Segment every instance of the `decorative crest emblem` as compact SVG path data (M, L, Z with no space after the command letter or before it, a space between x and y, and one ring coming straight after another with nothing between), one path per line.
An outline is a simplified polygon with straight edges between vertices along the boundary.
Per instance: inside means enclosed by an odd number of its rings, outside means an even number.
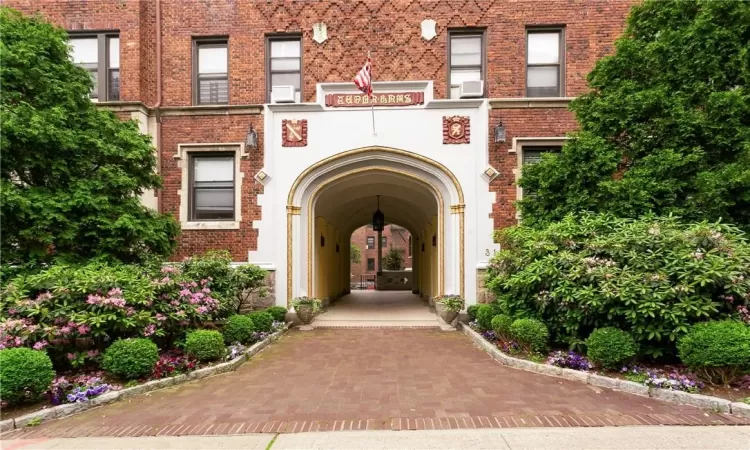
M470 120L468 116L443 116L443 144L465 144L470 142Z
M313 40L318 43L321 44L328 39L327 32L327 27L325 23L319 22L321 23L316 23L312 25L313 33Z
M421 22L421 32L422 38L428 41L432 40L436 35L436 21L432 19L426 19Z
M307 145L307 122L306 118L301 120L282 120L282 146L287 147L303 147Z

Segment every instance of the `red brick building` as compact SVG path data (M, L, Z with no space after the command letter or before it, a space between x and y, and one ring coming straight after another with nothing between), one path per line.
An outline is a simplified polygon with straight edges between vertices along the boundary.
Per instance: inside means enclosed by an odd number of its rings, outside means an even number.
M440 168L458 186L463 202L446 199L411 225L412 250L428 259L416 264L418 290L424 294L459 293L481 300L481 286L474 286L475 274L496 248L489 239L490 230L518 223L514 203L522 194L515 184L521 164L532 162L543 151L556 151L577 122L567 108L570 99L586 92L586 76L598 59L611 53L633 0L475 0L454 2L447 0L260 1L230 0L6 0L4 4L31 14L37 12L69 31L74 43L74 58L97 77L96 100L122 117L137 119L156 145L165 188L143 198L146 203L179 219L183 227L174 260L211 249L229 249L235 260L265 265L285 279L282 297L316 293L332 297L346 291L349 278L347 234L365 223L339 225L331 213L316 213L292 198L296 187L304 188L306 172L290 166L304 161L310 170L351 148L369 148L375 165L390 161L386 154L420 139L434 139L433 148L460 149L478 161L477 181L467 182L460 161L427 150L414 151L415 158ZM343 121L327 132L312 117L334 109L320 97L346 91L370 51L375 81L392 83L375 86L375 92L418 91L424 102L403 106L404 114L441 109L451 118L470 108L461 140L453 142L416 120L396 136L398 126L404 125L398 108L382 104L375 109L381 128L371 141L350 140L337 134L355 132ZM304 137L290 145L281 122L272 122L280 117L305 121ZM271 88L290 85L292 106L272 103ZM365 135L369 132L369 108L349 108L358 112ZM413 212L422 202L415 197L411 207L392 208L391 216ZM340 266L335 274L320 271L321 261ZM464 92L482 80L481 91L460 99ZM310 223L310 233L298 232L299 218ZM357 142L342 149L331 145L339 140ZM310 160L318 145L332 148ZM266 239L275 243L267 251L260 243ZM269 193L275 183L283 193ZM362 265L366 268L368 257L365 250ZM394 189L392 204L400 197Z
M371 225L367 225L359 228L352 233L351 240L351 245L360 248L361 256L359 264L351 263L351 282L356 283L360 280L362 275L374 276L377 271L377 232L374 231ZM408 270L412 268L411 259L412 259L411 248L411 236L407 229L394 225L386 225L382 233L383 242L382 247L383 257L391 248L395 249L402 255L404 262L404 269Z

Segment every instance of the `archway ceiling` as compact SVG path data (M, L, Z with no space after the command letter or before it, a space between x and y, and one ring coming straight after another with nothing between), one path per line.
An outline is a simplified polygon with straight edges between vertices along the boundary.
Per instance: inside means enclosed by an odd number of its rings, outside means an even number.
M410 178L398 174L378 172L368 172L336 182L321 191L315 206L315 216L320 216L344 233L349 233L360 226L371 223L372 215L376 209L376 195L380 195L380 209L385 214L386 222L401 225L415 232L423 228L437 213L437 201L432 192L424 185Z

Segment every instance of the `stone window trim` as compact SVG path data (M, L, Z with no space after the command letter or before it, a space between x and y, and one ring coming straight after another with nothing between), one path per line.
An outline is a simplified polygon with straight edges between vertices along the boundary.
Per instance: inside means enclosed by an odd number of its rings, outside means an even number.
M446 77L446 98L451 99L451 73L454 66L451 61L451 42L453 38L459 37L480 37L481 45L480 66L480 74L482 82L487 80L487 47L486 38L487 32L486 28L449 28L446 49L447 72ZM486 97L488 87L486 81L483 86L483 92L482 97Z
M181 185L177 193L180 198L179 211L179 219L182 230L239 230L242 219L242 190L244 174L241 170L241 160L250 156L246 151L244 142L239 143L190 143L178 144L178 150L174 157L178 162L178 166L181 170ZM208 221L190 221L190 214L190 153L211 154L212 152L219 153L234 153L235 161L234 169L235 189L235 211L234 220Z
M270 104L272 100L271 97L272 82L271 78L273 73L287 73L291 74L299 72L300 81L299 98L299 103L304 103L304 50L302 33L274 33L265 35L265 67L266 89L266 102ZM300 46L299 67L299 71L272 71L271 67L272 51L272 43L280 41L298 41Z
M566 137L518 137L513 139L513 146L509 153L517 153L517 159L516 166L513 170L516 189L516 196L517 200L521 200L523 197L523 189L517 184L521 176L521 170L523 163L523 152L524 148L544 147L563 146L568 138ZM520 222L520 213L516 210L516 217Z
M566 46L565 25L535 25L526 27L526 39L525 48L526 56L524 60L525 64L525 89L524 93L527 98L545 98L543 97L529 95L528 91L529 77L529 67L533 67L558 66L558 94L552 97L565 97L566 89L565 76L566 72L565 68L566 64ZM559 48L558 64L545 64L529 64L529 35L535 33L558 33L559 37L558 50Z
M192 101L193 105L225 105L229 104L230 95L231 95L229 83L230 78L229 67L230 63L229 52L229 40L227 36L199 36L192 39L192 71L191 75L192 89ZM227 65L225 74L211 74L201 75L199 64L199 52L200 48L226 48ZM225 81L227 85L226 102L200 102L200 80L205 77L206 80L213 79L220 81Z
M117 60L118 60L117 67L111 67L110 54L110 42L115 38L118 42L118 52L120 45L120 34L119 30L108 30L104 31L73 31L67 32L71 41L78 39L97 39L97 63L75 63L88 71L96 70L96 88L91 94L91 99L96 102L119 101L121 88L120 85L120 72L119 53ZM110 75L116 71L118 75L117 80L117 89L113 88Z

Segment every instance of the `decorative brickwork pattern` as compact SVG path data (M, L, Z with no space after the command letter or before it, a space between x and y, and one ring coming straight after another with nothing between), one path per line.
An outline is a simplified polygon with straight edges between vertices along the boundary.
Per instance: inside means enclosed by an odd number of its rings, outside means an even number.
M314 101L317 82L350 82L371 50L374 81L433 80L435 99L448 98L447 30L472 27L486 30L485 86L489 98L524 97L526 90L526 28L543 25L565 26L565 96L574 97L586 92L586 77L597 59L612 53L614 41L624 28L626 15L635 0L547 0L541 9L538 0L347 0L315 1L161 0L163 107L192 105L193 39L202 36L226 36L228 40L229 105L261 104L267 102L266 36L287 33L302 37L302 101ZM40 13L52 22L70 31L120 30L121 100L140 101L149 106L156 104L156 2L152 0L4 0L4 4L29 14ZM508 152L514 137L543 136L563 136L577 127L572 114L564 109L492 109L489 119L489 162L499 173L488 186L497 196L491 213L496 229L517 223L515 208L517 156ZM162 210L176 214L179 208L180 169L173 158L178 143L244 142L246 127L251 121L256 130L263 130L263 116L209 115L198 117L163 117L161 170L164 180ZM252 178L263 167L262 142L259 138L259 148L240 164L245 175L242 185L242 223L239 230L183 231L174 260L214 248L228 248L237 261L247 261L247 251L257 249L258 232L251 227L261 214L256 197L263 187ZM420 24L428 18L436 22L436 36L428 41L422 38ZM501 120L507 129L507 143L493 143L492 128ZM321 43L314 42L312 26L320 21L326 24L328 39Z

